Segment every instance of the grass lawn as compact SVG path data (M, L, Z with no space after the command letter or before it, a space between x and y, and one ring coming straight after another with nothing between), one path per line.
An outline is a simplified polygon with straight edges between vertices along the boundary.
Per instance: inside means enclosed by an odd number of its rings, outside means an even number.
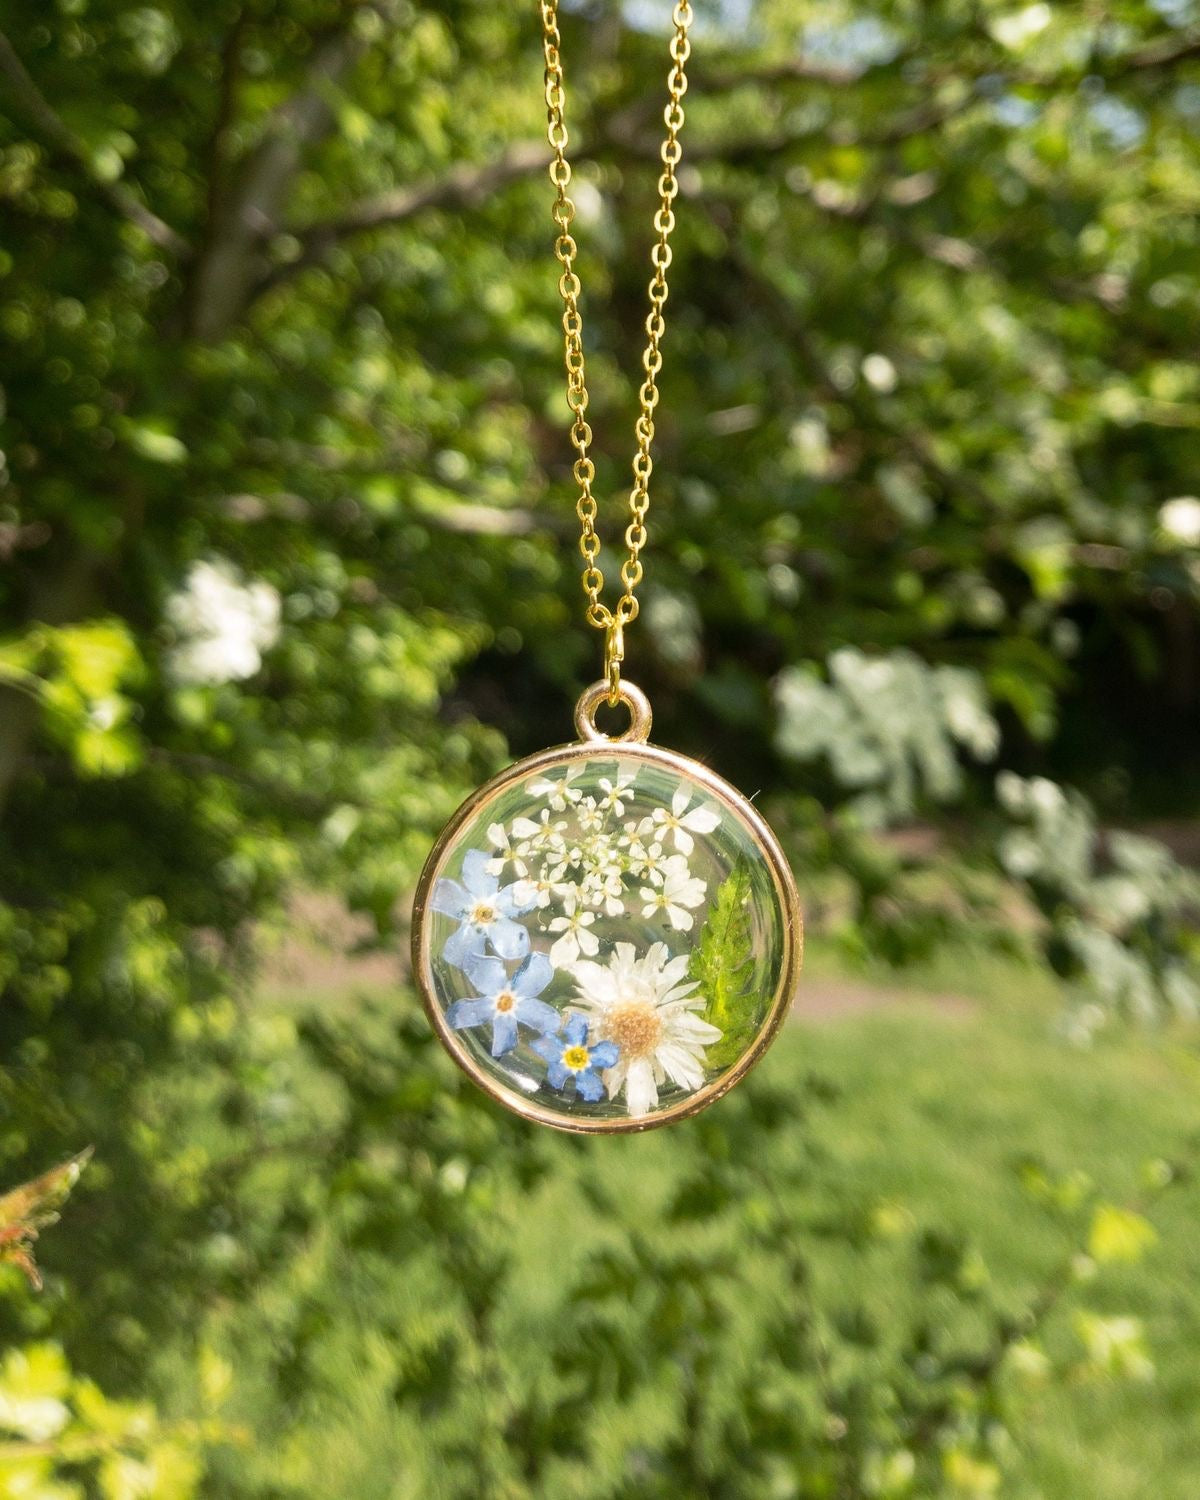
M809 955L799 1012L761 1066L775 1087L803 1089L813 1073L834 1084L838 1096L806 1125L820 1145L811 1192L816 1203L872 1202L899 1225L933 1224L967 1233L999 1292L1021 1306L1071 1250L1065 1231L1032 1202L1018 1180L1018 1163L1036 1157L1053 1173L1083 1171L1118 1205L1140 1200L1148 1161L1185 1159L1200 1136L1200 1039L1183 1031L1114 1028L1081 1051L1055 1030L1062 1002L1048 979L998 960L950 960L898 981L886 973L847 976L820 948ZM1106 1266L1086 1296L1090 1308L1143 1319L1156 1373L1146 1381L1091 1378L1030 1388L1013 1464L1012 1500L1191 1500L1200 1493L1200 1285L1197 1273L1200 1174L1169 1189L1150 1210L1159 1241L1138 1263ZM561 1170L522 1202L497 1204L498 1217L513 1226L512 1249L525 1268L511 1283L524 1289L505 1317L513 1347L527 1344L552 1307L552 1291L541 1268L616 1238L664 1196L677 1176L682 1126L638 1137L562 1142ZM367 1421L369 1373L346 1355L343 1416L332 1405L304 1438L327 1467L353 1451L366 1462L353 1492L374 1493L372 1474L396 1473L404 1447L387 1413ZM866 1260L818 1239L812 1244L816 1301L827 1313L844 1296L861 1303ZM333 989L293 986L260 997L264 1009L354 1011L353 984ZM886 1316L913 1296L905 1259L900 1254L871 1261L869 1296ZM585 1177L630 1208L606 1220L579 1189ZM260 1387L264 1404L246 1417L258 1432L272 1425L272 1398ZM354 1323L356 1267L347 1261L344 1317ZM1073 1348L1069 1309L1046 1339ZM355 1347L364 1331L347 1325L339 1336Z
M844 1095L832 1116L839 1169L854 1187L873 1191L919 1218L957 1224L970 1233L996 1281L1020 1288L1054 1262L1055 1238L1021 1192L1012 1169L1014 1161L1033 1154L1055 1168L1085 1170L1118 1202L1137 1198L1143 1165L1152 1158L1176 1159L1200 1137L1200 1053L1195 1036L1115 1029L1084 1052L1062 1041L1053 1030L1059 1002L1049 982L997 963L966 971L948 962L904 994L888 981L889 1002L857 1014L797 1025L768 1065L781 1072L801 1060L837 1081ZM1196 1233L1200 1222L1200 1177L1164 1194L1152 1211L1160 1241L1144 1260L1128 1267L1107 1267L1093 1299L1103 1308L1143 1318L1157 1369L1153 1381L1089 1382L1072 1389L1049 1388L1032 1399L1022 1469L1033 1489L1057 1500L1189 1500L1200 1492L1200 1284ZM809 982L818 993L837 974L818 953L808 967ZM968 1007L931 1003L920 990L972 998Z

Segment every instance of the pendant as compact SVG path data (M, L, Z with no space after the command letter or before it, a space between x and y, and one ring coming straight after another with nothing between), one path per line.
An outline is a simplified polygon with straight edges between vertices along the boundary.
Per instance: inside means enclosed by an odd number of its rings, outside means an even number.
M578 1133L639 1131L696 1113L726 1093L760 1059L790 1009L802 952L802 921L793 877L774 835L750 802L707 767L685 756L647 744L652 712L643 692L624 680L618 689L632 721L624 734L608 737L593 720L610 687L602 680L583 692L575 711L579 742L543 751L506 769L469 798L442 832L423 869L413 911L413 968L431 1023L456 1062L492 1098L529 1120Z

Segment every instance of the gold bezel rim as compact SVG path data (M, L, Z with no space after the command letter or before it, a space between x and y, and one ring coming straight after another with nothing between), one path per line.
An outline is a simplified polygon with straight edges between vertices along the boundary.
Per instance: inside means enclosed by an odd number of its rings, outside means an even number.
M777 1035L793 1001L803 952L803 920L794 877L773 831L751 803L723 778L702 763L684 755L637 741L581 741L548 749L516 762L486 783L463 802L441 832L426 861L417 885L412 914L412 971L431 1025L457 1065L491 1098L526 1120L572 1133L601 1134L642 1132L699 1113L731 1090L760 1059ZM753 1044L726 1073L695 1092L649 1116L594 1119L560 1114L503 1086L472 1056L457 1033L449 1027L435 994L429 947L430 924L426 919L429 894L451 843L464 825L516 781L546 767L581 759L596 759L608 756L648 761L687 774L738 817L759 842L770 868L783 916L783 957L778 984L764 1023Z

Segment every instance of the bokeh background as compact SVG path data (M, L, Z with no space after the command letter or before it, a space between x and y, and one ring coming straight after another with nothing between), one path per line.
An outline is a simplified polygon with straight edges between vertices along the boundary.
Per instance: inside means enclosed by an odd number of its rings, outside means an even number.
M0 45L0 345L5 398L0 505L0 1172L14 1186L90 1145L96 1154L38 1251L46 1288L0 1265L0 1494L34 1500L458 1500L771 1500L875 1497L1166 1500L1200 1492L1197 879L1200 638L1200 9L1187 0L1056 5L1010 0L698 0L644 598L627 669L654 699L657 735L754 793L783 836L809 911L809 959L796 1017L754 1078L698 1121L641 1139L570 1141L501 1117L437 1052L407 981L408 900L428 843L463 795L512 757L568 738L574 695L598 674L598 637L582 627L535 7L493 0L5 0ZM610 550L627 488L670 15L667 0L594 0L562 16L593 416ZM11 1260L34 1211L10 1206L0 1251Z

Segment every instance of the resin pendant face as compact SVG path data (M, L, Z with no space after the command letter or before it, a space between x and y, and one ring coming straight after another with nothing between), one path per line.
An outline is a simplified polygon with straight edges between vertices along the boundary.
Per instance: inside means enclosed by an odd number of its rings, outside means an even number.
M457 1062L494 1098L529 1119L574 1131L624 1131L648 1128L697 1111L727 1091L763 1053L790 1006L800 956L801 926L793 878L769 828L740 793L699 763L628 738L609 740L592 729L584 697L576 716L585 740L522 760L483 787L456 814L428 859L414 911L413 965L432 1023Z

